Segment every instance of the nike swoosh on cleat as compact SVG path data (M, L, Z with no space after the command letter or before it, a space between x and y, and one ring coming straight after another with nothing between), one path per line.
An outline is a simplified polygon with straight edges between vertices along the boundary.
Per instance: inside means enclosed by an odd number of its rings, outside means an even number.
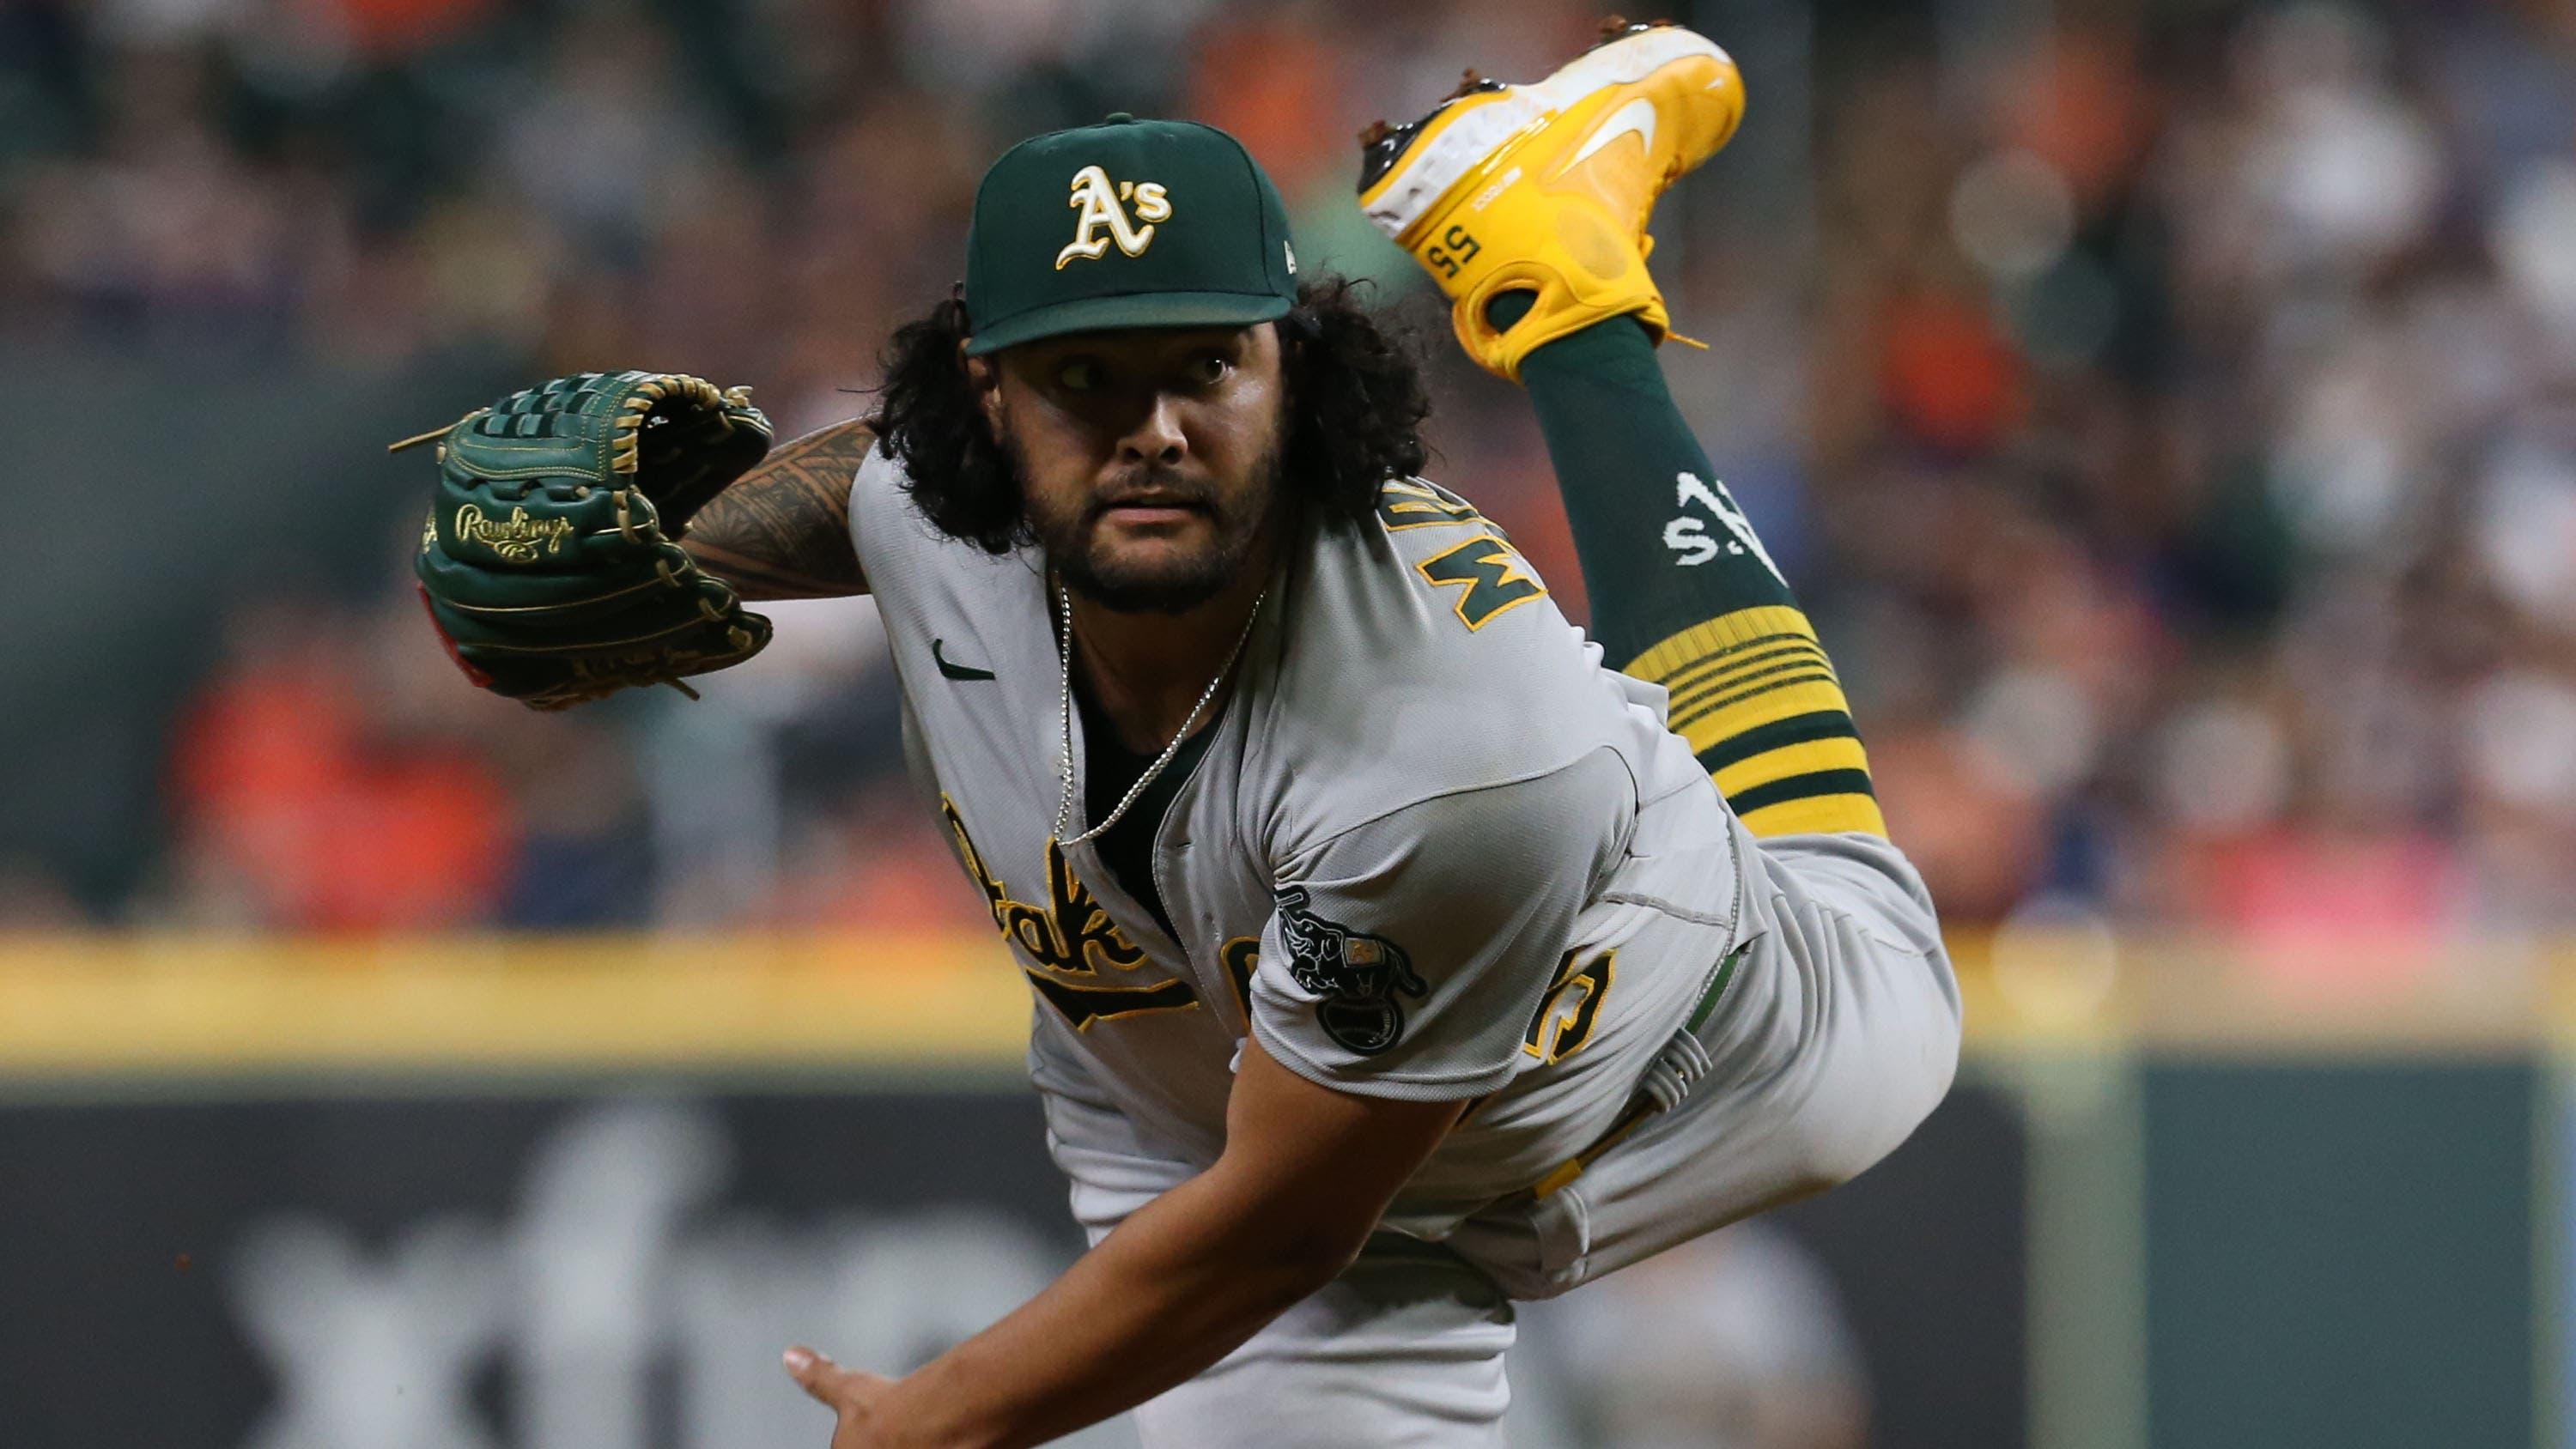
M943 649L944 641L934 637L932 650L935 664L940 674L948 679L964 681L987 681L996 679L996 675L991 671L953 662L944 655Z
M1651 152L1656 126L1656 112L1652 100L1640 97L1624 105L1595 131L1573 157L1560 167L1559 176L1581 164L1618 137L1634 132Z

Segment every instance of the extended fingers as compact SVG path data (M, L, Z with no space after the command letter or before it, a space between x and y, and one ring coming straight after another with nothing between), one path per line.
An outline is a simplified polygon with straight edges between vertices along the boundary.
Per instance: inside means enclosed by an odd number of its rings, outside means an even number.
M850 1381L857 1376L812 1349L799 1345L784 1351L783 1362L790 1375L812 1397L826 1406L838 1410L846 1406L849 1398Z

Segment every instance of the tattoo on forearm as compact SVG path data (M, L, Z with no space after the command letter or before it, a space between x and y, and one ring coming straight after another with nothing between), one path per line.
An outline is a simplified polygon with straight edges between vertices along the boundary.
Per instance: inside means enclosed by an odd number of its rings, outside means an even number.
M847 513L849 489L873 438L861 421L852 420L815 431L788 443L702 508L691 521L681 544L706 571L734 586L748 600L847 596L867 590L850 534Z

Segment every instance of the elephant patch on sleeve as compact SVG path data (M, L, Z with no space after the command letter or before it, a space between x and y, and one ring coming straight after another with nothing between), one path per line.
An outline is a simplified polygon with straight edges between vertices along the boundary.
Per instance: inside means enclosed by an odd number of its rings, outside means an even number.
M1407 953L1393 942L1320 917L1310 909L1311 895L1303 886L1291 886L1277 892L1279 927L1291 977L1302 990L1318 997L1317 1020L1328 1037L1343 1048L1361 1056L1379 1055L1400 1041L1406 1022L1400 998L1427 996L1428 985L1411 967Z

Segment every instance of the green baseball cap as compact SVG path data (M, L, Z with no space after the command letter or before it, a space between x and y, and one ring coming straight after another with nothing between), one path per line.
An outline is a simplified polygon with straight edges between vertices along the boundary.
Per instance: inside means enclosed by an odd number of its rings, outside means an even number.
M1273 184L1239 142L1216 128L1191 122L1143 120L1118 112L1100 124L1039 135L1012 148L994 163L979 184L969 241L964 298L972 334L965 351L974 357L1024 342L1075 332L1149 327L1240 326L1282 318L1294 304L1296 263L1284 207Z

